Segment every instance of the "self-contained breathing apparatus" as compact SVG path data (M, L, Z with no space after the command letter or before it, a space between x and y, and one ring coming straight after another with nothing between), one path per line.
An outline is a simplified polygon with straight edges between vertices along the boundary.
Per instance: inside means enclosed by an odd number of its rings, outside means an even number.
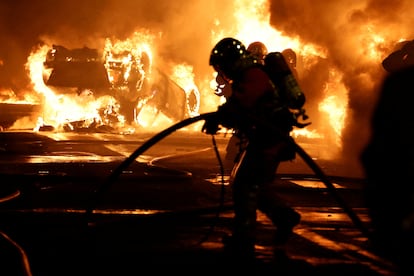
M290 139L290 131L295 127L302 128L310 124L309 122L305 123L299 122L299 120L304 121L308 119L308 117L305 113L304 105L306 100L305 95L281 52L270 52L264 57L263 68L269 77L274 87L272 95L266 95L262 101L263 110L259 111L259 113L265 113L262 116L265 129L269 129L273 133L275 137L280 137L283 139ZM294 156L288 154L281 160L290 160L294 158Z
M300 123L308 118L303 107L305 100L305 96L283 55L279 52L272 52L267 54L264 59L260 59L255 55L247 51L240 45L230 39L228 40L223 40L224 46L217 47L217 50L213 50L210 64L221 71L232 79L231 86L237 90L236 86L239 82L239 78L243 75L243 71L252 67L258 67L263 69L267 74L272 82L274 88L272 93L269 93L263 96L254 112L250 114L245 114L244 109L231 97L226 98L226 102L218 107L216 119L207 120L203 128L203 132L210 134L215 134L219 129L219 124L227 128L241 130L242 133L252 133L251 137L259 135L265 141L270 139L264 136L275 137L280 140L288 137L290 131L295 127L303 128L311 123ZM292 160L292 156L288 154L283 160ZM226 56L231 57L229 62L223 58Z
M282 53L278 52L271 52L266 55L264 61L264 66L265 70L273 83L277 88L281 101L284 102L294 115L296 127L303 128L311 123L300 123L297 121L300 117L304 120L307 120L308 118L303 107L305 103L306 99L304 93L300 87L294 75L284 57Z

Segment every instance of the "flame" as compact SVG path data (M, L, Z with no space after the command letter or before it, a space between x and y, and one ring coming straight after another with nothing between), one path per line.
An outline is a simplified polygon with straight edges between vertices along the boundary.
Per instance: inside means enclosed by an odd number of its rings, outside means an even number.
M44 124L51 125L58 129L62 129L68 122L81 121L93 123L102 122L102 118L99 112L104 103L108 106L114 106L114 99L103 98L95 100L92 94L87 91L84 91L79 95L75 93L71 94L56 94L56 92L45 84L44 80L45 74L43 63L46 57L48 51L51 47L47 45L43 45L31 53L27 59L26 68L28 70L33 87L34 90L42 96L43 100L42 118L37 119L38 124L34 127L34 131L39 129L39 122Z
M146 30L137 31L124 40L113 38L106 38L102 53L102 58L109 82L115 95L123 93L124 97L133 103L135 98L139 96L134 115L136 123L141 127L156 129L168 127L174 120L165 115L159 107L152 105L145 106L153 97L150 87L153 82L160 81L157 77L153 78L153 72L159 72L159 69L154 69L153 55L156 50L155 35ZM39 123L52 125L59 129L63 127L71 127L71 122L83 121L85 125L110 124L114 127L114 122L107 121L108 116L116 117L117 127L125 127L125 117L116 113L120 111L118 99L110 96L96 96L93 91L86 89L79 91L67 87L64 94L61 89L45 85L46 80L51 76L52 70L44 66L49 51L52 59L57 59L57 52L53 53L54 48L45 44L34 50L27 59L26 67L34 89L43 99L42 119L38 119L35 129L39 129ZM163 67L162 71L171 71L169 78L183 89L187 100L186 107L189 116L199 115L200 101L200 92L194 80L195 76L191 64L172 64L170 70ZM130 91L130 80L135 73L139 78L136 83L137 92L147 93L142 97ZM65 61L70 62L73 58L65 56ZM144 81L149 83L143 92Z
M121 59L119 61L122 65L126 67L130 65L132 61L133 57L138 60L142 58L145 54L148 58L148 66L149 72L146 72L143 64L138 63L140 65L138 69L143 76L151 71L153 60L153 55L151 46L154 42L154 35L150 34L146 29L141 32L136 31L130 37L124 40L115 39L111 40L112 39L107 38L105 43L104 52L105 54L104 59L111 60L112 62L116 62L116 55L121 55ZM130 66L124 73L123 79L128 80L130 71ZM115 81L115 76L110 74L114 71L109 71L109 77L111 81ZM110 64L106 64L107 69ZM122 55L123 53L127 53L127 55Z
M210 35L207 39L211 47L223 37L229 36L237 38L247 45L255 41L263 41L270 51L281 51L291 47L298 55L298 80L308 98L305 107L312 123L304 129L294 129L293 136L315 139L324 139L332 148L341 149L344 131L352 119L349 103L355 88L363 86L364 91L372 91L379 78L379 71L376 71L384 57L390 53L396 42L409 39L409 28L399 24L380 24L379 20L388 20L384 18L375 19L368 4L363 2L353 3L329 3L324 10L315 6L321 14L321 20L315 20L330 33L338 32L338 38L324 36L317 30L309 36L288 35L288 27L282 31L271 25L270 0L239 0L219 4L221 9L231 5L231 12L225 12L223 17L212 18L214 26L209 26ZM142 76L154 81L152 73L155 69L160 68L169 75L170 79L183 89L187 98L188 117L204 112L215 110L225 100L214 95L215 83L215 74L203 72L189 61L190 57L185 61L178 59L168 60L169 53L173 56L175 51L158 51L158 45L170 46L173 41L159 41L167 37L158 31L147 29L134 30L132 34L121 40L115 36L98 38L102 45L102 59L109 61L105 65L108 71L108 77L111 83L122 83L131 76L131 63L145 54L148 58L147 68L139 67ZM24 98L17 97L12 90L6 89L0 92L0 101L5 102L31 101L42 104L42 112L37 124L52 125L58 128L66 125L72 121L83 121L88 124L105 123L108 118L116 117L116 123L112 122L112 126L121 127L125 126L125 120L117 113L119 107L115 98L107 97L101 99L90 91L85 90L80 93L63 93L59 90L45 85L44 78L52 73L42 66L51 43L46 43L34 49L27 59L26 68L33 87L28 88ZM142 110L136 116L136 123L147 130L156 125L160 129L169 126L174 120L153 105L148 105L149 97L137 102L137 109ZM305 9L312 5L295 1L291 4L285 3L286 7L299 7ZM122 72L110 69L116 64L125 68ZM298 18L298 26L307 22L308 18ZM181 39L186 35L184 29L176 38ZM7 60L0 60L0 66L5 67ZM407 6L403 14L410 12L411 6ZM315 71L324 76L312 76ZM217 13L208 10L204 15ZM181 20L188 15L179 15ZM191 49L186 44L182 49ZM174 40L175 33L168 40ZM293 30L299 34L302 30ZM316 40L326 44L317 44ZM203 55L208 55L204 48ZM326 72L321 73L326 65ZM203 64L207 65L203 56ZM166 62L160 58L167 58ZM314 79L317 84L313 85Z
M0 89L0 102L3 103L24 104L38 104L39 102L39 98L34 94L29 91L28 91L21 96L17 96L15 92L13 90L9 89Z
M199 115L200 101L200 93L197 86L195 84L194 78L195 76L193 72L193 66L186 64L178 64L173 67L173 72L171 76L172 80L174 80L177 84L183 88L186 94L187 101L186 104L192 118L193 117Z
M318 59L327 57L327 50L317 45L303 42L297 37L288 37L270 25L269 1L265 0L251 1L244 0L234 2L234 16L236 24L226 29L222 27L219 19L215 20L216 28L212 30L211 40L213 45L224 36L230 36L240 39L246 45L255 41L262 41L267 47L269 51L282 51L290 47L300 56L302 61L300 70L304 72L316 64ZM71 121L104 122L99 111L104 106L111 107L104 110L116 110L117 105L115 99L93 99L93 94L85 92L81 97L60 94L45 85L44 80L45 71L43 65L49 46L45 44L30 55L27 63L34 90L43 96L44 102L42 122L60 126ZM108 73L108 77L111 83L118 83L128 79L131 72L130 64L144 55L148 56L147 68L139 67L142 76L150 78L154 65L154 53L158 52L154 46L156 42L156 35L147 30L135 31L130 37L123 40L112 38L106 38L103 53L103 57ZM324 98L320 101L319 109L327 124L318 127L294 130L293 135L297 137L318 138L330 138L336 147L341 148L341 134L346 122L347 96L348 92L344 85L341 85L341 74L334 69L330 69L330 77L323 90ZM202 96L195 82L195 76L192 65L184 63L170 64L170 69L166 68L171 79L185 91L187 100L187 107L190 116L198 116L201 102L205 110L215 110L217 104L224 102L223 98L217 100L205 95ZM146 99L138 103L142 113L136 114L138 124L146 128L153 126L159 128L165 128L173 121L155 107L150 105L146 106ZM379 59L379 54L375 47L385 39L376 34L372 28L365 26L372 37L364 37L366 45L364 56L369 60ZM213 80L210 76L205 82L205 86L210 89L215 86L215 76L213 72ZM111 70L115 65L126 69L122 71ZM191 98L195 99L193 103L188 102ZM155 122L158 117L159 121ZM368 40L371 44L367 44Z
M242 41L246 46L255 41L260 41L265 44L269 52L274 51L282 51L289 48L293 49L301 59L301 66L298 81L300 85L300 74L313 66L322 58L326 58L328 54L326 49L318 45L303 42L297 37L289 37L271 26L270 21L270 13L269 9L270 1L265 0L251 1L244 0L235 2L235 10L234 14L237 22L232 30L228 30L220 29L221 25L220 21L216 19L216 25L218 29L212 32L212 43L214 44L222 38L228 35L236 38ZM330 77L326 84L323 92L324 97L319 104L320 116L327 118L320 121L328 123L323 123L316 128L309 126L304 129L294 129L291 136L300 137L326 139L325 141L331 141L333 148L331 152L334 156L335 149L340 150L342 146L341 141L342 131L346 123L346 114L348 98L348 92L345 86L341 84L341 74L334 69L330 70ZM381 37L371 32L375 40L364 37L370 41L375 41L368 48L370 51L365 54L369 59L378 59L378 53L375 46L383 41ZM216 89L215 77L214 80L210 79L210 88ZM221 98L221 102L226 101Z
M340 149L342 145L341 144L341 139L342 129L345 127L348 104L348 92L347 90L340 81L341 77L342 77L340 73L334 70L330 70L330 79L326 86L324 91L325 97L319 104L319 110L326 114L327 121L332 132L333 137L335 145ZM329 131L325 129L325 134L329 133Z

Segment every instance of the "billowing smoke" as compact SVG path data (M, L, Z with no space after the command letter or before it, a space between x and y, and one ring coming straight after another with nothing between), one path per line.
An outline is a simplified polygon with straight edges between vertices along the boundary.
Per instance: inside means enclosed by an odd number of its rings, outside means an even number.
M303 41L321 46L327 51L326 58L320 64L320 68L307 75L307 79L302 82L308 92L317 94L321 87L316 87L323 83L323 76L328 68L335 68L342 72L342 82L349 92L349 102L348 123L343 134L343 158L357 158L360 151L367 141L369 134L369 122L372 110L376 100L378 89L386 72L381 66L381 61L394 50L397 41L404 40L412 40L414 36L413 24L414 19L411 15L414 10L414 2L405 0L395 1L378 0L364 1L328 1L318 0L314 1L286 0L271 1L271 24L280 31L292 36L298 36Z
M212 41L213 33L218 30L217 22L221 22L220 29L231 30L235 23L235 1L227 0L214 0L210 1L198 0L154 0L150 1L124 0L14 0L16 1L0 1L0 87L10 87L17 93L26 89L29 81L24 68L27 57L35 46L43 42L51 42L69 47L83 47L102 48L105 38L126 39L136 30L147 29L157 35L157 47L159 56L168 61L180 63L184 62L193 66L196 80L204 80L211 70L208 65L208 56L215 41ZM270 0L270 25L287 36L300 40L303 45L309 44L316 45L325 51L324 56L319 57L313 65L302 72L301 83L308 98L308 113L316 119L317 104L324 96L320 93L324 90L332 68L340 74L340 81L349 92L349 112L346 127L342 137L344 151L355 159L369 134L369 121L371 112L376 100L377 91L385 74L380 62L390 53L397 42L402 39L413 39L414 2L407 0L396 1L380 0L365 1L355 0L330 1L320 0L307 1L299 0Z

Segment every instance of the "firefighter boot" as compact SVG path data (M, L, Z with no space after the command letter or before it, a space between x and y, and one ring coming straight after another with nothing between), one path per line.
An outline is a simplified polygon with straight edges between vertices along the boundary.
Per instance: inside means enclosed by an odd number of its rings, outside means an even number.
M283 217L277 225L277 226L274 238L274 246L276 247L280 247L285 245L291 236L293 232L293 228L298 224L299 224L301 217L299 213L292 209L288 208L286 208L283 213L284 213Z
M255 258L255 244L254 240L240 237L238 237L235 235L225 235L222 240L224 247L224 252L232 259L238 262L242 261L248 263L254 262Z

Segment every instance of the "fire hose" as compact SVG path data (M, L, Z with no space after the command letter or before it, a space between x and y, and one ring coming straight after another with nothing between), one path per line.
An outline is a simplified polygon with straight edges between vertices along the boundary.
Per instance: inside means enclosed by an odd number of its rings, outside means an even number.
M206 113L193 117L188 118L181 121L169 127L158 133L148 140L143 144L139 147L131 154L117 167L113 171L108 178L106 182L96 188L93 192L93 198L91 204L85 212L90 215L93 211L99 200L101 195L110 188L113 183L115 182L125 169L129 167L137 158L147 150L175 131L194 123L201 120L206 120L211 116L215 115L215 112L209 112L211 113Z
M177 130L201 120L207 120L216 114L216 112L211 112L207 113L204 113L194 117L187 118L169 127L155 135L139 147L131 154L111 173L106 182L96 188L93 192L94 197L91 204L87 210L87 214L91 214L96 206L101 195L111 187L111 186L128 166L132 164L140 155L163 139ZM294 146L296 152L313 171L318 178L323 182L329 192L348 216L354 224L365 236L369 237L369 232L355 212L348 205L339 194L329 178L312 158L307 154L305 150L301 147L292 139L288 139L288 142Z

